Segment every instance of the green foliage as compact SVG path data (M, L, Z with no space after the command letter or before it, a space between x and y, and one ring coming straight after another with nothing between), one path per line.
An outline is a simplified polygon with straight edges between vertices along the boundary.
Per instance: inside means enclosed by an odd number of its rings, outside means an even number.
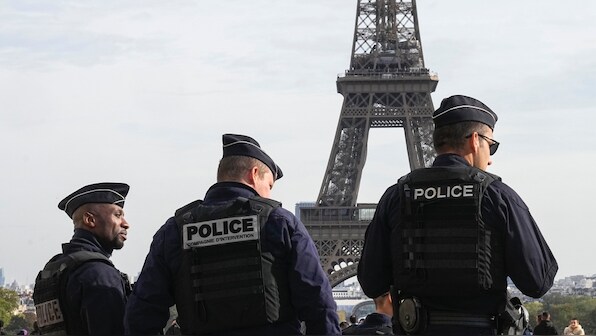
M33 313L24 312L26 313L13 316L8 326L5 327L7 334L16 334L22 329L27 329L30 333L33 329L34 323L36 320L36 315Z
M551 320L561 335L564 329L568 325L571 318L577 318L585 331L586 335L596 335L596 298L585 296L571 296L556 294L548 294L542 298L542 302L532 302L524 304L530 315L530 324L536 325L535 316L544 311L548 311L551 315Z
M28 326L28 323L24 315L20 314L18 315L13 316L10 322L6 327L5 329L6 329L7 334L17 334L18 331L22 329L26 329L30 330Z
M5 322L5 328L9 324L11 319L13 315L12 314L14 310L18 308L19 302L19 297L17 292L4 288L0 288L0 318Z
M529 315L529 319L530 325L534 326L536 323L536 316L544 311L544 305L543 303L538 301L533 301L535 302L525 303L524 305L528 311Z

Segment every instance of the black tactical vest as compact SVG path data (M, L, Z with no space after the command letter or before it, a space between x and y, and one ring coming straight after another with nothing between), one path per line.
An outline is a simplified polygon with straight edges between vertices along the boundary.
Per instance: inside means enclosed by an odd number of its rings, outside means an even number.
M502 271L502 266L495 270L496 260L502 260L504 252L496 240L495 230L486 226L482 218L481 207L484 191L493 181L501 178L473 167L434 167L414 170L398 182L400 197L401 224L392 230L392 248L394 276L394 285L400 292L402 297L415 296L439 296L474 295L493 288L494 282L493 275ZM504 274L497 275L504 280Z
M64 305L64 300L68 275L85 262L92 261L100 261L113 266L110 260L104 255L98 252L84 251L79 251L67 255L61 254L55 256L46 264L43 270L39 272L35 283L33 297L35 305L38 325L40 329L41 334L56 335L64 335L76 333L81 328L78 316L67 316L68 309Z
M259 197L239 198L223 205L213 206L202 205L202 201L196 201L176 211L175 217L180 233L183 249L183 256L180 270L176 277L175 294L178 316L177 321L181 328L182 334L200 334L255 327L288 320L291 316L295 316L290 304L290 295L286 270L276 264L274 256L261 250L261 231L271 212L282 204L275 201Z

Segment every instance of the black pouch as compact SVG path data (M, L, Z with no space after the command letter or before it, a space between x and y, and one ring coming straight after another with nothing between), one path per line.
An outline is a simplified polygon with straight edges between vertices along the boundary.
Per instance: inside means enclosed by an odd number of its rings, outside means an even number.
M427 313L419 299L414 297L399 300L397 307L397 316L397 323L393 323L395 327L397 325L401 332L410 335L414 335L423 334L426 329L428 318Z
M529 314L527 310L523 305L521 301L518 297L510 297L508 293L507 298L508 298L502 312L499 314L498 321L499 334L506 335L521 335L528 326L529 324Z

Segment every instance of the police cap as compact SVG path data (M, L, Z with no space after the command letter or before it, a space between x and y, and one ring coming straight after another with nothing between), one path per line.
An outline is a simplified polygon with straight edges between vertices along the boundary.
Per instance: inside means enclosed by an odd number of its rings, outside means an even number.
M259 143L249 136L233 134L224 134L222 138L223 142L223 158L230 156L246 156L254 158L262 162L269 167L275 180L280 179L283 175L282 170L275 163L260 147Z
M461 95L456 95L443 99L440 106L433 114L433 120L436 129L446 125L467 121L475 121L485 124L493 130L498 118L496 114L488 107L483 103L476 99Z
M58 207L60 210L64 210L71 218L76 209L85 204L92 203L102 203L115 204L121 207L124 207L125 199L130 187L126 184L122 183L103 182L85 186L72 193L59 202Z

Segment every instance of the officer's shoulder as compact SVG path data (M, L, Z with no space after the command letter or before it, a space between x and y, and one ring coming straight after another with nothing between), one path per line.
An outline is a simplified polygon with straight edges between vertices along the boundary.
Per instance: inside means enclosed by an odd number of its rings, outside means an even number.
M292 220L296 218L294 214L281 206L277 207L274 207L270 213L270 217L277 218L283 218L288 220Z
M114 266L100 260L90 260L78 266L72 273L72 277L78 279L78 282L88 284L92 283L98 286L105 284L121 283L121 278L120 273Z
M505 183L501 180L495 180L488 188L488 192L492 192L505 201L509 203L513 203L517 205L523 209L529 209L519 194L511 187Z
M114 265L110 263L103 260L97 259L92 259L94 260L90 260L83 262L76 268L81 270L81 272L98 272L110 271L114 270L116 273L117 271Z
M345 335L356 335L358 331L357 327L358 326L353 324L342 330L342 334Z

